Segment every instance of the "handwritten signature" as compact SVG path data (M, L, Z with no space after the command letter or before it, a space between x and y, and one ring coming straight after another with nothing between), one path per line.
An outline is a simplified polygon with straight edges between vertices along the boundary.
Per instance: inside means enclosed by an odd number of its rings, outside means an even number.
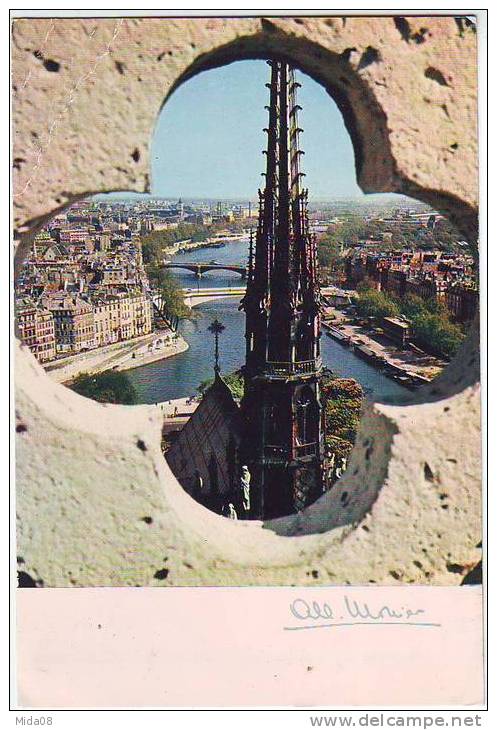
M414 618L426 612L421 608L413 609L405 606L394 608L386 604L377 609L372 609L367 602L354 600L345 594L335 610L328 602L308 601L298 598L291 602L289 608L293 617L303 623L292 626L284 626L285 630L296 630L361 625L399 625L433 627L441 627L439 623L423 621Z

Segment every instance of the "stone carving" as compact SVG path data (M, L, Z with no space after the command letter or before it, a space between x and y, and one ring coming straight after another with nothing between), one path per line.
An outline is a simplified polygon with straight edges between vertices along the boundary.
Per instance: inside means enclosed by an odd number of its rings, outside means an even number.
M26 348L16 345L16 411L23 428L16 433L18 544L26 572L50 586L152 585L167 544L169 585L268 585L352 583L458 585L481 559L480 419L478 330L475 326L457 356L436 381L417 392L407 406L367 405L348 467L339 484L298 515L269 522L233 524L197 504L176 482L160 451L162 417L146 407L105 406L86 400L49 379ZM26 19L13 22L14 146L14 218L18 236L17 261L21 262L36 231L54 212L91 193L115 190L145 191L149 188L151 132L164 99L187 75L248 56L264 58L278 52L323 83L336 98L353 140L359 185L367 192L398 192L416 197L447 213L475 247L478 215L476 36L470 29L461 32L451 17L409 18L411 36L426 28L422 43L407 43L391 17L307 18L302 25L284 17L267 19L124 19ZM43 57L58 64L54 73L35 54L43 43ZM143 514L153 516L153 530L142 521ZM425 479L424 464L428 462L434 479ZM439 83L428 67L441 73L446 84ZM146 453L135 446L138 438L148 445ZM363 445L374 433L374 450ZM460 572L450 571L453 563L463 566Z

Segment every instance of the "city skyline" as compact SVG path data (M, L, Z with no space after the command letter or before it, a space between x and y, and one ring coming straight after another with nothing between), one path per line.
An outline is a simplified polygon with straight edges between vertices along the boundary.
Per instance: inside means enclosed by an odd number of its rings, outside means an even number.
M258 196L214 196L210 195L200 196L194 196L176 193L165 194L122 192L102 193L96 194L87 199L99 202L106 202L135 201L142 201L175 202L180 199L185 203L197 204L202 203L209 203L214 204L218 202L241 204L250 202L258 204ZM398 204L403 205L421 206L429 210L434 210L427 203L399 193L385 193L363 194L357 197L347 196L340 197L336 196L325 198L315 198L309 190L309 202L313 208L317 205L350 202L354 204L378 206Z

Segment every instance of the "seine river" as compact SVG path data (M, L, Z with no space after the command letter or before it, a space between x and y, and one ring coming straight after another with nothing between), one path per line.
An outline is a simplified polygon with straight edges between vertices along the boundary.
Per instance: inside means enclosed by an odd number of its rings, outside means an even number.
M189 345L188 350L173 357L127 371L128 375L138 394L140 403L153 403L195 394L199 384L213 376L213 357L214 347L213 336L206 330L216 316L224 324L225 329L220 338L220 356L221 372L228 373L240 367L244 360L244 313L238 311L239 299L231 298L211 302L195 307L196 316L195 320L185 320L180 323L179 331ZM341 345L323 332L322 339L322 355L324 364L340 376L354 378L364 387L369 398L376 400L400 403L409 399L411 394L406 389L383 375L365 362L354 355L352 350ZM246 263L248 252L248 242L238 241L221 248L207 248L175 256L173 261L216 262L228 264ZM174 272L181 286L187 288L225 287L238 286L242 283L238 274L229 272L208 272L198 281L191 272L178 270Z

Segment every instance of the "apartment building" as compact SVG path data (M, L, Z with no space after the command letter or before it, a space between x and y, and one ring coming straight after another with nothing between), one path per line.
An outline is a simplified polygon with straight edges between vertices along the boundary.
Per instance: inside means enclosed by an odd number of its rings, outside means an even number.
M44 304L53 314L55 325L56 350L58 354L71 354L95 348L95 324L93 306L78 296L71 296L64 294L44 298Z
M17 311L17 321L20 338L23 343L27 345L40 363L47 362L53 359L56 353L55 328L54 318L51 312L46 309L29 302L21 302Z
M446 294L446 303L449 310L456 320L460 322L466 322L470 321L474 318L478 308L479 302L479 292L474 284L468 284L461 282L454 282L447 287Z
M153 324L151 304L149 298L140 291L136 290L131 292L105 293L95 294L92 299L95 327L95 342L97 347L103 346L117 342L152 333Z

